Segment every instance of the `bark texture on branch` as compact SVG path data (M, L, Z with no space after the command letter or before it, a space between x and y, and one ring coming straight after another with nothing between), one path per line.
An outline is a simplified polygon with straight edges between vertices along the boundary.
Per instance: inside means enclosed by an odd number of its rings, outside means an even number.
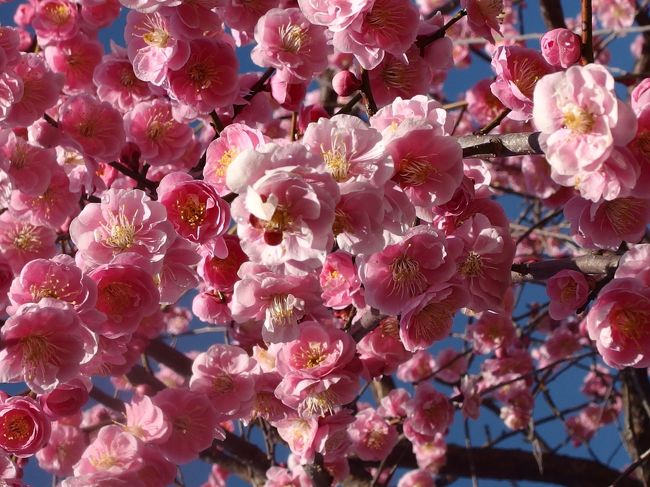
M496 157L503 157L523 155L544 154L539 144L539 132L524 132L522 133L517 133L497 135L470 135L458 137L458 141L463 149L463 158Z
M546 280L558 272L565 269L578 271L586 274L605 275L612 269L617 267L621 256L613 253L607 253L603 254L590 254L581 256L574 258L558 259L531 263L519 264L513 264L512 268L512 282L541 281Z
M559 28L566 28L566 26L561 0L540 0L540 11L545 24L548 30Z
M642 454L650 448L650 381L648 380L647 369L642 368L636 369L629 368L621 371L624 420L623 437L625 441L625 445L633 461L639 460ZM650 486L650 464L646 461L639 468L645 487ZM615 485L623 485L621 482Z

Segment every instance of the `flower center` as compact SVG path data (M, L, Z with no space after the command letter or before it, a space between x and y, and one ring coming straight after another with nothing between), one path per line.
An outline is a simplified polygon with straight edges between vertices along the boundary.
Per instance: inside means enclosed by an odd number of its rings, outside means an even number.
M321 147L323 158L327 168L337 182L343 182L349 180L349 169L350 165L346 157L346 151L345 147L342 148L338 147L334 147L326 151Z
M187 72L189 77L192 81L197 89L206 89L217 79L218 71L217 67L213 63L208 64L200 62L196 62L189 67Z
M121 211L116 218L113 214L109 224L110 228L109 233L104 240L104 244L110 247L123 251L129 248L133 245L135 238L136 230L134 225Z
M564 303L569 303L575 300L577 287L577 283L573 280L571 280L560 290L560 301Z
M460 265L459 270L461 274L465 277L475 277L481 274L483 265L482 263L480 254L473 251L470 251L467 257L464 262Z
M435 171L430 162L422 156L412 157L411 155L401 160L399 164L399 169L395 177L402 186L418 186L423 184L428 180L431 173Z
M603 205L605 214L616 234L620 236L630 233L638 226L638 222L644 220L643 212L644 208L644 203L640 200L633 198L619 198L614 200L604 202Z
M298 25L285 25L280 28L280 36L282 40L282 45L285 51L297 54L306 42L308 39L308 33Z
M294 321L294 316L293 299L290 298L290 295L282 294L284 295L276 295L272 296L270 305L268 309L273 326L290 326Z
M504 4L503 0L477 0L478 7L482 14L487 17L494 17L499 16L503 12L504 8Z
M313 368L321 364L326 358L328 354L326 353L322 344L317 342L310 342L307 349L302 349L300 354L304 369L305 368Z
M47 17L51 22L59 26L63 25L67 22L71 15L70 9L65 5L48 4L44 9Z
M538 80L545 75L547 71L542 63L538 60L534 58L523 57L517 60L513 64L513 71L515 75L514 83L523 95L532 100L532 98L535 86Z
M412 297L424 291L427 287L427 282L425 276L421 273L419 263L405 254L402 254L394 260L390 266L393 282L394 291L401 293L406 293Z
M171 126L171 122L167 122L159 120L154 117L149 124L146 131L147 137L152 141L157 141L164 137L166 133Z
M219 394L230 392L234 391L234 384L232 378L226 374L219 374L214 377L212 381L212 389L214 393Z
M382 337L388 337L397 338L399 335L399 324L398 320L394 317L387 317L381 321L379 326L380 328L380 332Z
M81 136L89 138L94 136L96 131L96 124L95 120L87 119L79 123L77 127L77 131Z
M191 194L186 197L183 201L179 200L176 201L176 207L182 221L194 228L200 225L204 222L206 215L206 204L200 201L197 195Z
M448 333L450 326L450 322L453 315L452 311L448 305L444 302L433 302L424 307L416 316L414 322L415 326L414 329L417 340L423 340L428 342L442 339Z
M54 348L45 337L38 335L33 335L21 339L20 342L23 353L23 362L30 365L33 368L52 361L57 362L59 361L54 353Z
M160 27L157 27L145 33L142 37L145 42L149 45L155 46L161 48L166 48L170 37L169 33L164 29Z
M217 177L221 178L225 176L227 169L239 152L236 148L230 148L223 153L219 160L217 167L215 171Z
M571 105L563 110L563 123L566 128L577 134L586 134L592 131L595 121L593 114L576 105Z
M39 247L41 243L39 238L35 231L35 227L31 225L24 225L15 235L13 241L15 247L20 250L28 252L34 252Z
M118 459L114 456L109 453L103 453L96 457L92 458L90 461L97 469L102 470L107 470L114 466L118 464Z
M369 432L368 432L364 440L365 446L371 449L378 450L382 448L385 442L386 437L385 432L377 429L373 429Z
M132 69L125 67L120 72L119 79L122 86L127 88L133 86L136 81L136 77Z
M625 339L633 342L637 342L644 336L648 334L648 331L646 325L648 322L650 317L650 313L641 311L637 309L624 308L620 307L613 314L612 320L616 327L616 329Z
M27 414L18 410L10 410L0 418L0 435L4 440L2 443L7 446L14 447L18 447L33 435L35 426L33 421L29 421Z
M327 413L333 413L334 406L338 405L337 395L329 389L306 397L304 401L304 409L310 416L326 416Z
M101 310L104 311L115 314L120 314L133 307L132 288L129 284L120 282L112 282L102 288L100 292L100 298Z

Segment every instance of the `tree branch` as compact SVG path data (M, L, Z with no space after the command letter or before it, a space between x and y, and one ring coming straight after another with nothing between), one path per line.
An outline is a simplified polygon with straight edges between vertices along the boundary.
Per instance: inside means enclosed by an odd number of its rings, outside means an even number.
M573 258L565 258L531 263L513 264L511 268L513 282L539 281L543 281L551 277L558 272L565 269L574 270L587 274L592 274L603 275L616 268L621 256L611 253L603 254L589 254Z
M525 132L521 133L516 133L496 135L468 135L457 138L463 150L463 158L502 157L525 155L544 154L539 144L539 132Z
M561 4L561 0L540 0L540 11L545 24L548 30L559 28L567 28L564 17L563 9Z

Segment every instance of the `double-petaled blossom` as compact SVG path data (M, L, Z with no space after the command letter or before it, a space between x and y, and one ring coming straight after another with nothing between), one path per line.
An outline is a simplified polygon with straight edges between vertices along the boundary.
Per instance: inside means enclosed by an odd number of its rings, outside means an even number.
M554 320L560 320L565 318L574 314L576 310L586 302L589 291L589 284L584 275L580 272L569 270L562 270L547 280L547 293L550 299L549 314Z
M23 304L6 322L0 331L0 337L5 347L0 352L0 377L3 382L25 382L33 391L41 393L54 389L57 385L77 377L81 364L87 363L94 355L97 349L96 339L88 329L82 325L72 307L66 303L46 297L36 304L32 303Z
M388 375L393 373L397 370L397 366L409 359L412 355L405 348L399 337L399 324L396 318L392 317L387 317L380 321L379 326L363 337L357 344L357 352L362 363L369 378L374 378L384 375Z
M39 396L39 401L44 411L49 417L64 420L80 412L82 407L85 405L89 397L89 388L91 384L90 380L83 376L61 384L51 391Z
M396 97L391 104L382 108L369 119L370 126L380 131L385 138L389 140L402 123L409 121L409 123L416 119L420 122L428 125L433 135L449 135L449 131L453 126L447 127L447 113L438 101L430 99L422 94L408 99L403 99L400 97Z
M74 472L75 476L95 474L104 474L116 477L130 471L137 470L143 466L142 453L143 444L134 436L116 425L109 425L101 428L95 440L87 447L78 463L74 465Z
M364 294L367 304L374 307L387 314L398 314L404 309L408 301L422 294L432 285L445 283L452 277L455 270L454 260L461 248L454 241L450 247L442 236L430 227L421 226L415 229L400 242L389 246L380 252L371 255L364 259L359 269L359 274L364 287Z
M398 441L398 435L397 428L393 425L389 424L379 413L371 408L361 410L356 414L355 419L348 429L352 442L352 447L355 453L360 459L370 461L376 461L385 458L393 449Z
M136 398L129 403L125 403L126 415L126 421L125 430L144 442L159 443L165 442L171 434L171 427L162 410L154 404L148 396L143 396L140 398Z
M43 149L32 144L10 132L0 149L0 169L6 173L14 189L18 190L27 195L36 197L44 194L50 184L52 174L56 169L56 155L52 149Z
M415 389L415 395L407 402L405 407L407 415L404 425L404 431L406 436L415 440L433 436L437 433L445 433L447 429L451 424L453 420L453 409L449 400L445 395L439 392L430 383L421 383Z
M225 244L222 239L217 241L227 230L230 224L230 209L228 205L217 193L215 189L211 184L201 181L194 180L189 174L181 172L173 172L164 177L161 181L158 190L158 195L161 203L167 210L167 216L174 226L178 234L192 242L206 245L213 244L217 248L225 252Z
M32 25L38 37L41 44L45 44L70 39L76 35L80 28L80 12L76 4L67 0L48 0L35 5L34 17L32 21Z
M39 226L20 220L9 212L5 212L0 217L0 253L6 258L15 274L19 273L24 265L33 259L42 258L46 259L54 256L56 252L55 244L56 234L52 228L45 226Z
M604 361L609 365L616 368L633 367L646 368L650 362L648 351L650 346L650 291L642 281L634 278L625 277L615 279L604 287L599 294L586 319L587 329L590 338L596 342L596 346Z
M36 453L36 457L40 468L52 474L64 477L73 475L73 467L80 459L87 446L87 440L83 431L78 427L57 422L52 423L52 430L47 444Z
M322 325L317 322L307 322L301 324L298 338L283 345L278 354L276 364L278 371L283 377L275 392L276 396L285 404L297 410L302 417L320 416L330 412L354 399L356 393L360 363L355 357L355 344L350 335L329 325Z
M160 263L175 238L173 226L167 221L167 211L161 203L150 199L143 191L136 189L111 189L104 192L100 203L88 203L70 225L70 237L78 249L76 260L82 268L93 268L103 264L107 264L116 256L126 252L138 254L155 264Z
M222 420L248 416L252 408L255 395L255 377L252 372L256 364L255 360L251 359L245 350L236 346L230 345L214 344L205 352L201 353L194 359L190 381L190 389L203 394L210 399L215 410Z
M51 424L39 405L33 398L25 396L4 397L0 394L0 452L4 451L7 454L22 458L31 456L40 450L48 441L51 431Z
M221 439L225 436L218 424L219 418L211 402L204 394L181 388L175 389L166 389L158 393L153 399L153 404L160 408L171 425L172 432L166 441L158 445L161 453L170 461L176 463L186 463L196 458L199 452L209 447L216 438Z
M494 44L494 33L501 34L500 27L500 22L504 13L504 0L461 0L461 7L467 10L467 21L469 27L473 33L482 37Z
M327 66L327 57L328 51L324 28L310 23L298 8L285 9L275 8L270 10L260 18L255 28L255 40L257 44L251 53L251 59L260 66L271 67L281 70L300 80L307 80L324 70Z
M352 259L352 255L343 251L337 251L328 255L323 265L319 278L320 285L323 291L321 295L324 305L336 309L342 309L352 304L360 308L364 306L363 294L361 287L361 283L357 276L357 272Z
M52 72L64 74L64 87L67 92L74 93L86 90L90 91L94 90L93 81L93 74L95 67L101 62L103 51L102 46L99 41L80 33L73 38L59 43L47 45L44 50L45 58Z

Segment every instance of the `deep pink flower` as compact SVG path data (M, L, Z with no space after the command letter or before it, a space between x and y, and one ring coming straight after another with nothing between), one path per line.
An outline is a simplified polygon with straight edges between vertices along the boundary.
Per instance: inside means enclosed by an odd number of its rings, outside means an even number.
M42 56L32 53L21 55L19 62L13 67L13 71L22 83L21 97L12 104L5 121L11 126L27 126L43 116L44 112L56 104L63 82L63 76L52 72L48 69Z
M615 368L634 367L646 368L650 362L650 357L648 353L650 349L650 331L647 325L650 315L650 289L637 279L629 278L617 278L605 286L601 291L586 318L587 330L591 339L596 341L596 347L606 363Z
M178 70L170 71L168 78L170 94L180 102L193 108L199 113L206 114L217 108L231 105L238 94L238 73L239 65L235 51L231 45L221 40L197 39L190 42L190 56L184 66Z
M363 364L368 376L372 379L380 376L393 374L397 370L397 366L409 359L412 354L405 349L399 337L399 323L395 317L387 317L380 321L379 326L363 337L357 344L357 351L359 358Z
M173 117L170 102L159 98L152 101L144 101L137 104L124 118L124 124L127 140L136 144L140 150L142 161L157 167L172 163L183 156L192 139L192 130L189 125L177 122Z
M5 212L0 217L0 253L8 260L13 272L17 275L26 263L37 258L42 258L46 259L55 255L56 251L55 243L56 239L56 233L52 228L43 226L37 226L27 222L20 221L9 212Z
M581 50L581 40L578 35L567 29L562 28L558 28L547 32L543 36L541 40L541 48L544 59L552 66L560 66L563 68L567 68L580 60Z
M226 171L231 162L236 158L238 154L248 149L255 149L269 140L261 131L240 123L234 123L229 125L220 133L219 137L210 143L206 152L206 164L203 171L204 180L212 184L215 188L220 196L230 193L230 189L226 186Z
M435 342L442 340L448 336L451 330L455 313L468 302L469 297L464 288L458 285L449 285L443 284L431 286L427 291L411 300L403 307L400 322L400 338L406 350L413 352L426 349Z
M235 284L239 279L238 272L241 266L248 258L241 248L240 242L238 237L231 235L224 235L224 239L227 249L227 256L220 257L210 252L204 255L198 266L198 273L210 288L220 291L232 291Z
M167 210L167 216L181 236L195 243L206 244L222 236L227 230L230 224L230 209L228 205L217 193L212 185L203 181L194 180L189 174L181 172L175 172L169 174L162 179L158 188L159 200ZM226 243L220 243L219 248L224 249Z
M80 33L68 40L46 46L44 50L45 59L53 72L63 74L65 79L64 86L67 92L73 93L84 91L93 91L93 71L102 59L103 49L100 42Z
M496 74L496 78L491 87L492 92L503 104L507 108L512 110L507 116L512 119L525 121L533 117L533 94L538 80L548 74L553 72L554 68L546 62L540 53L536 50L514 46L499 46L492 57L492 67Z
M101 203L88 203L82 211L70 224L70 237L78 249L76 261L85 268L93 268L103 264L108 264L117 255L127 252L137 253L155 264L159 264L175 238L173 227L167 220L166 208L160 203L152 200L142 191L137 189L123 190L111 189L103 193Z
M562 270L547 280L547 293L550 299L549 314L554 320L561 320L574 314L576 310L586 302L589 291L589 284L584 275L580 272L569 270Z
M516 330L513 322L509 314L486 311L481 314L478 320L467 328L467 333L468 337L473 343L473 347L475 351L482 354L486 354L497 350L501 348L506 348L515 340L516 334Z
M138 439L118 426L114 425L109 425L101 428L95 440L87 447L78 463L74 465L74 476L78 476L99 473L107 474L116 477L129 471L133 471L142 467L143 463L141 454L143 445Z
M414 397L407 402L406 406L407 418L404 423L405 433L409 430L415 434L415 438L419 435L428 436L432 436L436 433L445 433L447 429L451 424L453 420L453 409L447 397L439 392L429 383L423 383L416 386Z
M209 447L215 438L222 439L224 434L218 424L218 416L208 398L203 394L181 388L163 390L154 397L153 402L157 407L161 408L172 428L172 433L166 442L158 445L161 452L167 459L175 463L186 463L195 459L199 452Z
M62 130L73 138L81 147L86 155L106 161L117 159L125 142L125 136L122 115L108 103L99 101L95 97L85 94L68 98L59 108L59 124Z
M224 19L225 23L232 29L246 33L252 38L255 27L260 17L273 8L278 6L277 0L256 0L252 2L237 0L226 0Z
M283 9L275 8L268 11L259 20L255 29L255 40L257 44L251 53L251 58L258 66L271 67L286 71L293 76L301 80L308 80L326 68L328 51L324 28L310 23L298 8Z
M33 398L25 396L15 396L6 398L0 397L0 451L22 458L31 456L41 449L48 441L51 431L50 422L39 405Z
M47 444L36 453L36 457L39 467L48 472L55 475L64 477L73 475L73 467L80 459L87 446L87 441L86 436L82 430L75 426L54 422L52 425L52 431Z
M14 315L10 317L0 331L0 335L5 347L0 353L0 377L3 382L26 382L30 388L36 392L43 393L51 390L61 383L77 377L80 365L86 362L95 354L97 345L93 336L80 322L72 307L67 304L47 297L36 304L29 303L21 306Z
M10 133L0 148L0 169L5 171L14 189L31 196L39 196L44 194L50 184L52 174L56 169L55 152L51 149L44 149L31 144L24 139Z
M172 304L177 302L181 297L185 293L199 284L199 279L194 267L199 262L200 257L195 245L183 238L178 237L173 242L167 251L162 262L162 267L158 275L159 282L158 286L160 293L160 300L161 304Z
M88 275L97 285L98 294L97 309L106 315L106 320L96 325L92 325L95 331L110 338L115 338L130 334L136 330L140 320L156 311L159 305L160 295L154 283L152 275L147 271L142 257L133 253L118 254L111 263L99 266L92 270Z
M221 419L231 419L249 415L252 408L255 394L255 376L251 373L256 364L255 360L251 359L245 350L239 347L231 345L213 344L207 351L197 355L192 365L192 374L189 385L192 391L200 392L210 399L215 410L219 415Z
M466 91L467 111L479 125L483 126L487 124L503 111L505 107L501 101L493 94L490 88L493 81L490 77L479 81L473 85L470 89Z
M484 38L493 44L495 43L493 33L501 35L500 26L500 22L504 13L504 0L461 0L461 8L467 9L467 22L469 27L473 33Z
M360 411L356 414L354 423L348 428L348 432L352 441L352 448L355 453L360 459L368 461L377 461L386 457L393 449L398 441L398 433L395 425L389 425L381 415L371 408Z
M429 378L433 375L435 364L433 357L427 350L421 350L413 354L411 358L398 366L396 377L405 382L418 382Z
M357 272L352 259L352 255L342 251L337 251L328 255L323 265L319 279L322 290L321 296L323 300L323 304L334 309L342 309L354 303L359 307L363 307L364 302L361 290L361 284L357 276Z
M360 265L359 274L364 285L366 302L384 313L397 314L403 310L409 300L424 293L430 286L446 282L451 278L455 270L453 260L459 250L455 244L453 249L447 248L443 238L430 227L420 226L399 243L387 246L383 251L371 255Z
M89 379L74 379L58 386L53 390L39 397L39 401L44 411L49 417L57 419L67 417L77 414L86 403L89 397L89 388L92 387Z
M70 39L76 35L80 27L80 13L75 3L64 0L46 0L35 5L35 10L32 25L39 39L39 43L43 44Z

